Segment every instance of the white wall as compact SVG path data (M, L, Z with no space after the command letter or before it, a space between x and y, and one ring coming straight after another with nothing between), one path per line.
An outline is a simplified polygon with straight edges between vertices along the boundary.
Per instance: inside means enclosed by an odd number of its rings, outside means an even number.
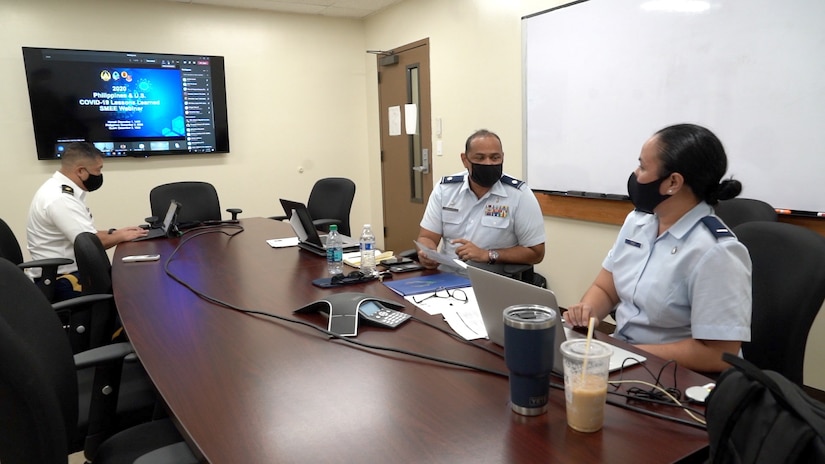
M433 160L435 178L461 169L459 158L465 136L482 126L500 133L504 143L506 170L515 175L523 174L522 135L521 16L563 4L561 0L406 0L363 21L238 10L168 2L110 2L103 0L0 0L0 140L4 140L2 196L6 199L1 215L24 242L26 213L33 192L57 167L55 163L36 161L20 46L33 46L226 55L231 151L228 155L115 160L105 162L105 186L88 197L99 228L139 223L149 213L148 192L153 185L175 180L200 179L216 184L224 207L244 207L244 216L278 215L277 197L306 198L315 179L340 174L354 179L358 185L352 218L353 223L381 224L378 112L375 57L364 52L369 49L389 49L427 37L430 41L433 118L442 118L444 155ZM562 305L575 303L591 282L619 227L547 217L547 256L537 269L548 278ZM814 368L825 356L825 321L818 320L812 331L805 374L809 384L825 390L825 374Z
M98 0L50 1L0 0L0 138L3 142L3 219L9 223L20 241L25 243L25 223L29 203L35 190L60 164L36 160L21 46L225 55L231 152L225 155L200 155L106 160L104 167L104 186L87 197L99 229L138 224L149 214L148 191L155 185L176 180L205 180L217 187L223 208L241 207L247 217L283 214L277 199L281 196L305 201L316 179L338 175L352 178L358 185L352 217L354 224L368 222L374 196L368 174L357 167L367 165L367 145L363 27L360 21L313 16L269 13L167 2L113 2Z

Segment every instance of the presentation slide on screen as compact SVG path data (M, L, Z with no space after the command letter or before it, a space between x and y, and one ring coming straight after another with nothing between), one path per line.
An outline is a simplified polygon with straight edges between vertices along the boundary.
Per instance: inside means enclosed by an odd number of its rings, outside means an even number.
M185 87L182 85L180 69L136 68L88 64L86 78L74 80L73 98L76 98L77 113L83 115L83 119L94 124L88 124L91 132L102 135L108 132L112 137L157 138L162 137L179 138L185 135L184 116L185 109L184 100Z

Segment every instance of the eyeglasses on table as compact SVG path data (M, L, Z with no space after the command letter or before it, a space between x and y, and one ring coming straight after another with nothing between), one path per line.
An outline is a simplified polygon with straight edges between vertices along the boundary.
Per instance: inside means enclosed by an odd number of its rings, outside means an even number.
M452 299L465 304L468 302L468 298L465 292L461 289L451 289L439 288L432 294L418 299L413 295L413 302L417 304L425 301L432 298L437 298Z

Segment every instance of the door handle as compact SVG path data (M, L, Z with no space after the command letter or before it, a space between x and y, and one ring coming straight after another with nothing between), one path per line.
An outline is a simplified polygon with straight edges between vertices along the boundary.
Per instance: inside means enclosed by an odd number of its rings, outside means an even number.
M425 148L426 149L422 149L422 155L421 159L422 165L420 166L416 166L412 167L412 170L423 174L429 174L429 150Z

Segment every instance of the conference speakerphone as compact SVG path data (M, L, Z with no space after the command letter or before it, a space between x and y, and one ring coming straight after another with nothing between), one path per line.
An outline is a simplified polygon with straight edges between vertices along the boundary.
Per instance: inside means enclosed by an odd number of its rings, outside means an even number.
M384 307L373 301L363 301L359 307L359 314L365 321L390 328L394 328L411 318L411 315Z
M331 295L326 299L315 301L294 311L296 313L302 313L321 312L329 314L328 331L341 336L356 336L359 318L379 326L390 328L396 328L412 316L396 310L405 308L402 304L393 301L375 297L368 294L353 292L345 292Z

